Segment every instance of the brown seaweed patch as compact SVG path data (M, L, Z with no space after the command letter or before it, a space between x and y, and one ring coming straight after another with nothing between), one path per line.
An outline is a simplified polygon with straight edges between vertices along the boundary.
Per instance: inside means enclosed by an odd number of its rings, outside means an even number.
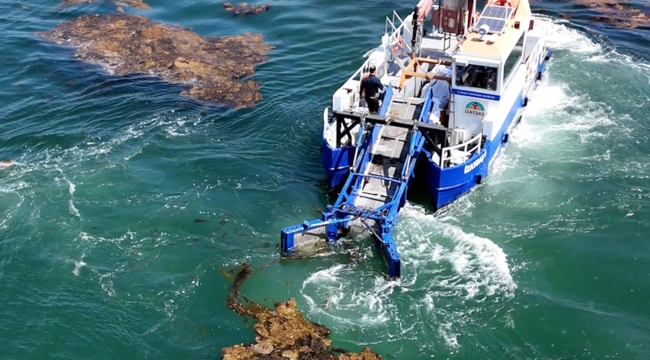
M575 3L582 6L596 8L606 6L611 6L619 4L622 1L614 0L575 0Z
M364 348L359 354L349 353L342 349L331 348L331 341L325 337L330 334L330 330L323 326L306 320L297 308L295 299L291 299L285 302L275 304L275 309L271 309L261 304L253 302L243 297L244 303L240 302L240 288L243 283L252 273L251 266L244 264L234 278L227 304L232 310L245 317L250 317L256 320L254 326L256 343L248 345L237 345L222 349L222 356L224 360L295 360L302 359L335 360L379 360L384 359L379 355L374 353L368 348Z
M205 38L187 29L154 22L140 15L113 14L105 15L90 14L59 24L52 30L36 34L47 40L61 44L68 44L76 47L76 57L82 60L99 64L108 72L115 75L123 75L139 73L158 77L169 82L184 85L185 89L181 94L205 101L213 101L227 106L238 107L249 107L260 101L259 84L251 79L244 81L240 80L253 74L255 64L266 61L266 54L273 48L264 42L262 35L247 33L243 35Z
M637 9L631 9L622 14L608 14L601 16L594 16L592 19L595 21L604 22L612 25L619 28L626 28L630 29L639 28L650 28L650 18L644 13Z
M222 2L221 4L225 7L226 11L227 11L234 15L247 14L260 14L267 11L272 7L269 5L250 5L244 2L239 4L233 4L229 2Z
M592 9L598 13L598 15L592 17L592 20L609 24L616 27L623 28L646 28L650 27L650 18L641 10L633 7L626 1L604 0L575 0L575 4Z
M113 0L112 3L119 8L124 7L131 7L143 9L150 9L150 6L141 0ZM71 6L76 5L90 4L98 2L100 0L64 0L59 6L63 7L67 7Z

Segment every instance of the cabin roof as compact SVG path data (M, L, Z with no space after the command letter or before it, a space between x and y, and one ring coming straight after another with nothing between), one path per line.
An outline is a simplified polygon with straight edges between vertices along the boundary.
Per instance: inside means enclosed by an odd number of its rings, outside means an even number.
M491 34L486 35L482 41L480 36L475 30L468 34L465 39L461 43L457 54L463 56L463 55L478 56L500 59L506 57L519 39L522 31L530 25L528 23L531 16L531 12L530 5L528 0L510 0L510 2L515 9L514 13L507 22L505 30L503 34L499 35L498 39L493 43L487 41ZM515 24L518 20L520 24L520 29L515 29Z

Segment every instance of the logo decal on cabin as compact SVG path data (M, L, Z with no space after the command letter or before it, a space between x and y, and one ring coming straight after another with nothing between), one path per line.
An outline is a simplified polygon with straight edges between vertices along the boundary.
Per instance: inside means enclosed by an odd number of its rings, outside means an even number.
M485 107L480 103L476 101L471 101L466 105L465 109L465 113L467 114L479 116L484 116L485 114Z

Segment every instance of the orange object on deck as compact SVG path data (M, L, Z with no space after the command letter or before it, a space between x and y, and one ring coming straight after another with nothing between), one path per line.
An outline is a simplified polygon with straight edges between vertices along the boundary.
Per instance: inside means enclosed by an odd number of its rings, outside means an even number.
M439 76L435 76L429 73L422 73L418 72L418 67L422 64L429 64L434 65L441 64L447 66L451 66L452 62L447 60L426 58L413 58L407 66L403 69L399 85L400 89L403 87L407 80L413 77L417 77L424 78L430 80L441 80L446 81L451 84L452 79L449 77Z
M493 0L491 3L491 5L504 6L510 7L514 7L511 1L509 0Z

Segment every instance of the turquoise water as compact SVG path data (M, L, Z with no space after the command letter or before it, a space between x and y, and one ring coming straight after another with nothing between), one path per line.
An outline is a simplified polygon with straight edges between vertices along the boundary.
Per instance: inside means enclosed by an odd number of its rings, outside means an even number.
M360 57L379 42L386 16L395 8L405 14L414 4L401 0L361 3L279 0L269 12L255 17L230 17L217 2L148 1L153 10L133 11L157 20L189 27L207 37L247 32L262 33L275 48L254 76L261 82L264 101L252 109L230 110L180 97L178 87L142 76L112 77L96 66L74 61L73 51L44 42L33 34L85 13L114 11L109 2L65 9L43 0L29 3L0 2L2 35L0 157L16 159L17 164L0 172L0 359L219 359L221 347L254 340L251 326L225 307L230 280L220 272L248 261L257 267L278 260L279 229L315 217L329 199L319 155L322 109L330 104L332 92L358 67ZM357 350L366 345L390 359L456 358L461 359L648 359L650 355L650 265L648 177L650 65L646 51L648 34L641 30L619 30L587 22L589 13L561 3L539 2L533 8L550 10L537 25L547 27L554 56L546 77L492 174L483 184L441 216L432 216L420 202L410 202L404 210L395 236L403 257L403 278L397 282L388 281L368 239L342 241L332 252L307 259L272 264L254 274L241 290L249 297L268 304L294 296L309 319L331 327L336 346ZM557 21L557 12L576 12L573 22Z

